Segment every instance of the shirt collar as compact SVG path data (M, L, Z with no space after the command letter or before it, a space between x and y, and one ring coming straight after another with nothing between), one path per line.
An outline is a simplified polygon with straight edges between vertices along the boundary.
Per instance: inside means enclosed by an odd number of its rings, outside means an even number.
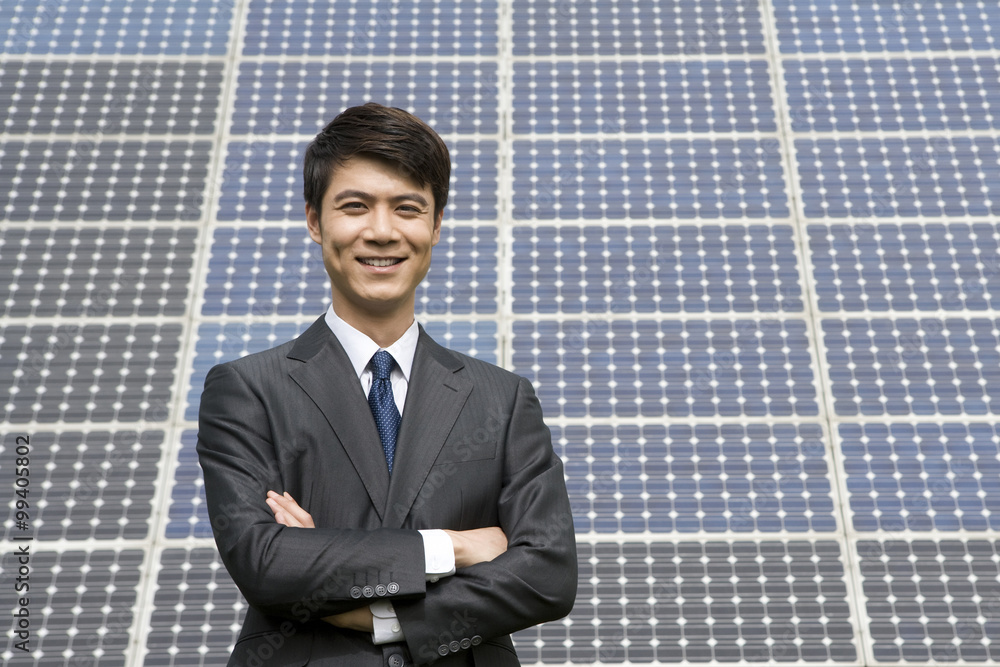
M330 329L338 339L348 355L356 374L359 379L374 355L380 348L375 341L340 318L331 305L325 316L325 321ZM415 351L419 336L418 322L414 319L412 323L399 339L385 349L390 353L403 374L405 380L409 382Z

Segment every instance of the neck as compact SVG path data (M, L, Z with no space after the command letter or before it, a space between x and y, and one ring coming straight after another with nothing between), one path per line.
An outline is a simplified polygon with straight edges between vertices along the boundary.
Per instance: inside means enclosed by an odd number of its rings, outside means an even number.
M398 340L414 322L412 303L409 309L400 309L384 313L360 312L356 309L334 297L333 308L338 317L356 329L369 337L382 348L387 348Z

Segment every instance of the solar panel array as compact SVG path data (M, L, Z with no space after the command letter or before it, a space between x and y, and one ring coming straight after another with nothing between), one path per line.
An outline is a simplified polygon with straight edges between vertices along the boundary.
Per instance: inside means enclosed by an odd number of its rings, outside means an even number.
M31 651L19 652L12 623L0 655L10 665L223 666L247 608L216 554L195 449L199 395L209 367L294 338L329 306L329 285L317 247L305 235L300 173L303 148L320 127L346 106L373 100L409 109L438 129L452 150L453 176L445 230L417 299L417 317L439 342L525 375L535 384L565 470L579 541L580 577L576 607L567 619L519 632L514 639L524 664L997 664L1000 641L1000 405L1000 272L998 0L493 0L205 0L81 0L71 3L0 0L0 271L7 277L0 318L0 374L7 386L0 437L0 485L8 492L0 576L4 608L17 613L15 537L31 536ZM14 487L18 436L30 436L30 521L19 527Z

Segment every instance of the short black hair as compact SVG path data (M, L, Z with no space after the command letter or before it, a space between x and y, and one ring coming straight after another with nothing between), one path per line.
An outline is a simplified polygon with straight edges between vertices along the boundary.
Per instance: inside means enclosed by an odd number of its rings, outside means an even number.
M322 201L336 167L356 155L374 156L395 163L410 178L422 186L429 183L433 194L435 220L447 204L451 166L448 148L439 135L419 118L402 109L370 102L363 105L348 108L338 115L317 134L306 150L303 169L305 201L315 210L321 211Z

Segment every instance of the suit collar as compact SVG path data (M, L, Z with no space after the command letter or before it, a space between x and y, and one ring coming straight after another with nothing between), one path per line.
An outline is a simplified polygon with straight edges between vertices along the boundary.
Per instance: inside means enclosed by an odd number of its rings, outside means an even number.
M452 429L472 390L472 383L460 371L465 367L462 359L436 343L421 327L420 334L397 443L396 455L383 527L398 528L402 526L438 455Z
M349 457L366 489L378 516L383 519L389 484L389 476L382 448L375 445L380 441L368 403L347 354L322 317L298 337L287 357L305 363L294 365L288 373L313 401L325 417Z
M472 390L472 384L460 371L465 367L461 358L439 345L420 326L418 340L398 438L394 472L390 480L376 427L363 391L348 356L322 316L298 338L287 356L304 363L294 366L289 374L310 397L324 415L354 465L384 526L392 528L401 527Z

